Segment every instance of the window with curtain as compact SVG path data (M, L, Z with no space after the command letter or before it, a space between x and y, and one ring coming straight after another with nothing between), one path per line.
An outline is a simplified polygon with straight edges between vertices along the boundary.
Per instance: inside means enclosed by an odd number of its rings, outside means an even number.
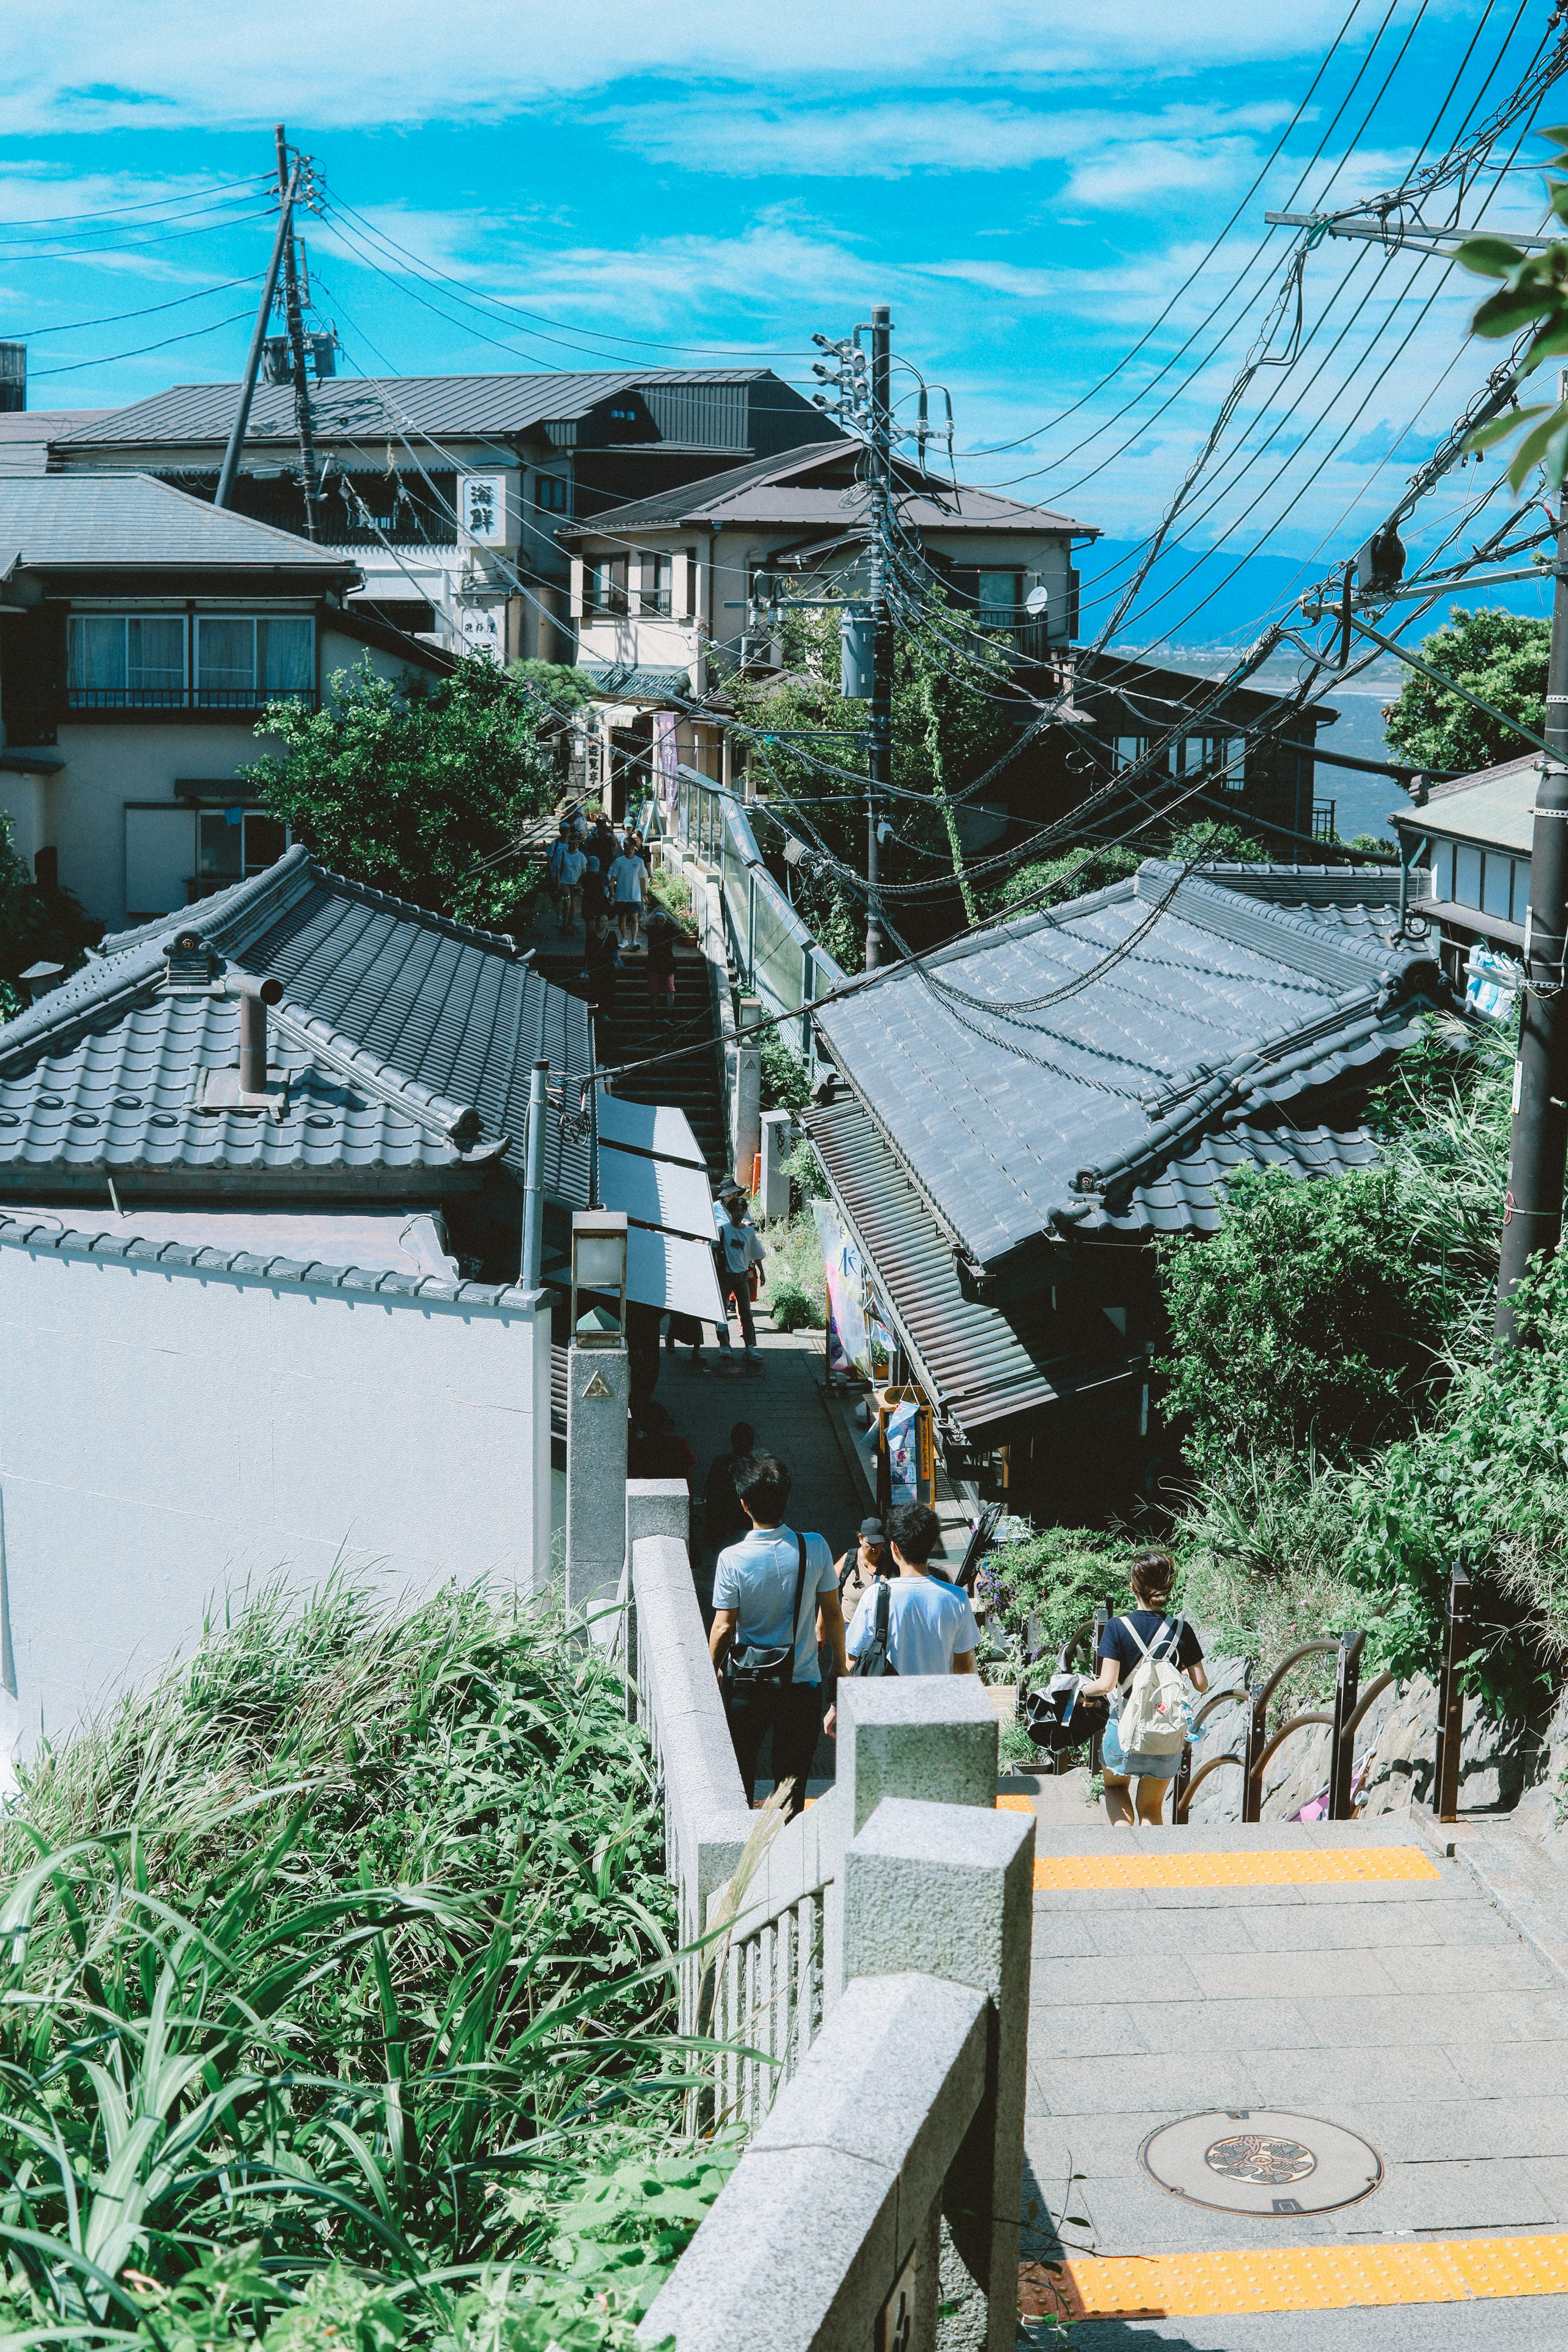
M249 617L201 615L196 622L196 686L199 696L254 693L257 684L257 621Z
M185 683L184 617L167 614L71 614L68 625L68 692L86 704L100 698L107 706L163 703L181 699Z
M309 692L314 688L314 623L309 615L272 615L258 624L261 640L259 661L261 677L268 693L286 694Z
M1454 891L1454 845L1449 841L1436 839L1430 843L1434 898L1452 902Z
M645 555L642 559L640 608L643 614L669 616L671 610L672 561L668 555Z
M1531 874L1531 861L1529 857L1513 861L1512 908L1511 919L1513 922L1522 927L1529 908Z
M584 608L585 614L625 614L627 611L627 558L620 558L584 564Z

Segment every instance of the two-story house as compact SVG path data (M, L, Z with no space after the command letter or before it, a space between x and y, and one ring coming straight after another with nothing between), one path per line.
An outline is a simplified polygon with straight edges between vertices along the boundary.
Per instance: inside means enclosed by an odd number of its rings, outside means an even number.
M319 540L364 575L356 596L389 622L454 649L571 662L575 651L567 599L568 563L555 535L562 525L806 443L839 439L837 426L767 368L731 368L330 380L311 385L312 419L321 491ZM184 384L64 430L50 445L50 468L73 474L129 467L155 474L210 500L240 394L237 383ZM258 385L232 503L236 512L304 535L306 514L291 384Z
M256 727L269 703L316 706L335 675L365 660L389 677L449 672L451 657L347 604L361 577L353 560L243 516L213 508L147 475L0 478L0 812L9 818L14 845L37 877L71 891L90 916L112 928L166 914L272 865L287 845L282 829L235 772L267 748Z
M705 696L723 667L777 668L782 659L781 618L790 600L867 595L871 516L858 444L804 446L604 513L559 535L572 555L572 613L578 625L578 661L602 688L601 729L606 750L632 751L653 735L653 713ZM900 537L921 579L940 582L958 619L1010 643L1021 658L1042 663L1066 656L1077 633L1078 579L1071 549L1099 533L1064 514L1022 504L984 489L943 487L902 463L896 467ZM723 730L683 719L673 737L679 760L720 779Z

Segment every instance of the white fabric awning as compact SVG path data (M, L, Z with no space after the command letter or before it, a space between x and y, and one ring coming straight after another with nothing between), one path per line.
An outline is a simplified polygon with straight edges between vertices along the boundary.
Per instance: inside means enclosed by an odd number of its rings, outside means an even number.
M706 1168L684 1112L672 1106L637 1104L602 1095L597 1108L599 1192L605 1208L624 1213L628 1220L627 1296L639 1303L718 1323L724 1316L713 1261L712 1198Z

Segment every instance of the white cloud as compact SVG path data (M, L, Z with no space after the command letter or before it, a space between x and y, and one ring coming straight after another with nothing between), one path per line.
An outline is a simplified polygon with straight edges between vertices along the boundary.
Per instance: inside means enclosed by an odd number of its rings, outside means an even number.
M687 171L750 177L785 173L795 176L898 177L918 170L997 172L1111 152L1127 140L1186 141L1230 136L1244 152L1249 142L1236 134L1279 128L1291 110L1279 101L1235 108L1185 105L1139 112L1037 107L955 92L942 98L920 94L897 102L831 106L740 103L703 96L680 108L640 103L600 116L620 142L656 163Z
M919 78L966 88L1032 86L1053 95L1073 81L1154 71L1179 72L1311 55L1326 47L1343 15L1341 0L1301 0L1289 11L1235 6L1234 0L1184 0L1181 6L1134 0L799 0L790 10L735 6L732 0L579 0L572 6L521 0L459 0L437 11L410 0L287 0L215 10L204 0L148 0L110 10L99 0L11 0L0 18L0 131L88 131L100 126L267 125L278 116L320 128L502 118L547 100L644 77L853 96ZM1444 10L1463 12L1466 0L1441 0Z

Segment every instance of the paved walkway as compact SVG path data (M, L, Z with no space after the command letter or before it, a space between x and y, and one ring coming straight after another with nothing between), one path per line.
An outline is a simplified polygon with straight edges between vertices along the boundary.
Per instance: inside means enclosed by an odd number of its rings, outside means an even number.
M1362 1824L1115 1832L1048 1786L1039 1802L1026 2137L1026 2252L1067 2263L1081 2352L1152 2342L1226 2352L1330 2352L1341 2347L1558 2347L1568 2342L1568 1888L1533 1839L1491 1825L1445 1830L1408 1814ZM1148 2136L1181 2117L1228 2110L1236 2131L1268 2109L1335 2126L1369 2142L1384 2164L1382 2183L1359 2201L1325 2213L1216 2211L1159 2187L1139 2159Z

